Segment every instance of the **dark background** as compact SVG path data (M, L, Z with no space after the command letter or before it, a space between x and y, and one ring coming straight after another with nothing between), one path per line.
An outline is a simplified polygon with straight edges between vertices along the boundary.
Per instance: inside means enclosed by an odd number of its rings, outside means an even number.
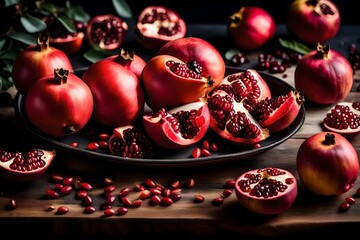
M155 0L128 0L127 2L133 13L133 19L137 18L141 10L150 5L159 5L171 8L177 12L188 23L227 23L229 16L240 9L241 6L248 6L255 5L261 7L270 13L277 24L285 23L288 10L293 0L209 0ZM342 20L342 24L360 24L360 16L359 11L355 6L356 0L333 0L332 2L338 7ZM78 4L82 5L87 12L92 15L104 14L115 11L111 0L92 1L86 0L71 0L72 5Z

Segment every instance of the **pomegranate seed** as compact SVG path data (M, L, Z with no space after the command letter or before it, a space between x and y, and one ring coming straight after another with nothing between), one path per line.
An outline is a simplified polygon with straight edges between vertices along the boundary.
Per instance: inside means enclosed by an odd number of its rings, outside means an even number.
M192 157L195 158L199 158L201 155L201 149L197 147L193 149L192 153Z
M258 143L253 145L252 146L253 149L257 149L261 147L262 146Z
M131 189L124 187L126 188L121 189L119 193L119 196L120 198L125 197L129 194L130 190Z
M92 205L93 201L91 197L88 195L87 196L83 198L82 203L83 206L88 206Z
M168 197L171 195L172 191L169 189L167 188L163 190L162 195Z
M75 178L74 176L74 185L75 189L80 189L81 187L82 179L81 178L76 176Z
M224 189L222 195L223 198L227 198L228 197L233 193L232 189Z
M121 202L124 206L128 207L132 207L132 203L128 197L123 197L121 198Z
M225 188L231 189L235 187L235 184L236 180L232 179L228 179L230 180L227 180L225 184Z
M351 197L347 196L349 197L345 197L345 201L351 205L355 203L355 199Z
M210 156L211 156L211 154L209 150L207 149L201 149L201 155L205 157Z
M218 145L215 143L211 143L209 147L209 149L211 152L215 152L218 151Z
M137 208L141 206L142 204L142 200L141 199L137 199L135 200L131 203L131 207L133 208Z
M115 185L111 185L109 186L104 189L104 193L107 194L105 193L110 193L114 191L116 188L116 186Z
M81 183L81 187L83 190L90 191L94 188L88 183L84 182Z
M116 198L115 196L111 195L112 196L108 196L105 201L105 205L111 206L109 205L111 205L115 202Z
M173 202L179 201L182 197L182 195L178 193L171 193L169 197L173 200Z
M50 205L44 210L49 212L54 210L55 208L55 206L54 205Z
M141 191L141 192L139 196L139 199L143 200L144 199L148 199L146 198L150 197L151 193L149 190L145 190Z
M53 199L59 198L60 194L52 189L47 189L45 192L45 196Z
M105 185L110 186L108 185L113 185L113 180L109 178L104 178L103 181Z
M67 214L65 213L69 212L69 208L65 206L59 206L56 212L56 214Z
M176 193L180 194L182 190L179 188L171 190L171 194Z
M70 194L72 192L73 188L70 186L65 186L61 188L60 189L61 194L66 195Z
M58 175L52 175L51 179L52 177L52 181L57 182L63 182L64 178L62 176Z
M89 214L91 214L95 212L96 211L95 207L91 206L86 206L84 209L84 213Z
M339 205L340 210L348 210L350 208L350 204L349 203L345 201L346 202L342 202L340 206Z
M196 203L200 203L205 201L205 198L203 196L199 195L195 195L194 198L194 202Z
M195 184L195 182L193 178L189 178L186 182L186 187L189 188L193 188Z
M99 148L99 144L96 142L91 142L87 144L87 149L93 151L97 150Z
M101 205L101 209L105 210L108 209L112 208L112 206L110 205L106 205L105 203Z
M73 184L74 180L72 177L67 177L69 178L65 178L63 181L63 185L65 186L69 186Z
M159 195L155 195L151 197L150 202L151 205L157 205L161 203L161 197Z
M117 214L120 215L124 215L128 213L128 208L121 206L117 209Z
M79 190L81 191L77 191L76 196L80 199L81 199L85 198L88 194L88 192L84 190Z
M151 195L159 195L163 192L157 188L152 188L150 189Z
M218 206L222 204L224 200L224 198L220 197L216 197L218 198L214 198L212 201L212 203L214 206Z
M104 215L108 217L113 216L115 214L115 210L111 208L106 209L104 211Z
M207 140L203 140L205 141L202 141L202 149L204 149L208 150L210 146L209 142Z
M135 190L140 191L146 190L144 189L146 188L142 185L139 184L135 186Z
M156 185L154 181L150 179L147 179L144 184L149 187L156 187Z
M58 190L59 190L64 187L64 185L59 183L56 183L55 185L55 189Z
M9 210L13 210L17 208L17 206L16 202L14 198L11 198L7 206L7 207Z
M110 134L104 133L100 133L98 137L100 141L101 140L105 140L104 141L108 140L110 136L108 135Z
M99 147L104 149L108 149L109 145L108 147L108 142L106 141L99 141L98 143Z
M164 206L169 206L173 204L173 200L171 198L167 197L163 197L161 200L161 204Z
M173 189L176 189L180 187L180 182L178 181L174 181L176 182L173 182L171 186L172 186Z
M79 145L79 143L77 142L72 142L71 141L70 146L74 147L78 147Z

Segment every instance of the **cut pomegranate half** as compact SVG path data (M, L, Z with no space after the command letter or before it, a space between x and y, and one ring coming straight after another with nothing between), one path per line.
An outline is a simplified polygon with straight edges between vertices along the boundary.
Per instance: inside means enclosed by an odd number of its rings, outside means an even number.
M351 138L355 136L360 133L360 102L340 102L333 106L328 112L322 122L323 127L327 130L338 133L347 138Z

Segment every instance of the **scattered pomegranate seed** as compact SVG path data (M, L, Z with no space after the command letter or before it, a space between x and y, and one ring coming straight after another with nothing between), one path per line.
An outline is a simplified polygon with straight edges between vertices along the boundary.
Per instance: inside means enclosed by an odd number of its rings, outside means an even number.
M199 158L201 155L201 149L197 147L193 149L192 153L192 157L195 158Z
M128 213L128 208L121 206L117 209L117 214L120 215L124 215Z
M83 190L90 191L94 188L88 183L84 182L81 183L81 187Z
M71 141L70 146L74 147L78 147L79 145L79 143L77 142L72 142Z
M147 179L144 184L149 187L156 187L156 185L154 181L150 179Z
M204 149L208 150L210 146L209 142L207 140L203 140L205 141L202 141L202 149Z
M205 201L205 198L203 196L199 195L195 195L194 198L194 202L196 203L200 203Z
M82 203L83 206L88 206L92 205L93 201L91 197L88 195L87 196L83 198Z
M49 198L55 199L60 197L60 194L52 189L47 189L45 192L45 196Z
M132 207L132 203L128 197L123 197L121 198L121 202L124 206L128 207Z
M7 206L7 207L9 210L13 210L17 208L17 204L14 198L11 198Z
M115 185L111 185L109 186L104 189L104 193L107 194L105 193L110 193L114 191L116 188L116 186Z
M157 205L161 203L161 197L159 195L155 195L151 197L150 200L150 204L153 205Z
M193 178L189 178L186 182L186 187L189 188L193 188L195 184L195 182Z
M97 150L99 148L99 144L96 142L91 142L87 144L87 149L93 151Z
M225 188L231 189L235 187L235 184L236 180L232 179L228 179L230 180L227 180L225 184Z
M104 133L100 133L98 137L100 139L98 140L103 140L104 141L108 140L110 136L108 135L110 134Z
M351 205L355 203L355 199L351 197L347 196L346 198L345 196L345 201Z
M106 205L110 206L111 205L115 202L116 198L115 196L111 195L107 197L105 201L105 205Z
M101 140L103 141L99 141L98 144L100 148L107 149L108 147L108 142L106 141Z
M210 156L211 156L211 154L209 150L207 149L201 149L201 155L205 157Z
M48 211L49 212L54 210L55 208L55 206L51 204L52 205L49 205L46 209L45 207L45 211Z
M171 186L172 186L172 188L176 189L180 187L180 182L178 181L174 181L176 182L173 182Z
M226 198L230 196L233 192L233 190L231 189L224 189L222 195L220 195L224 198Z
M126 187L122 189L121 189L119 193L119 196L120 198L125 197L129 194L130 190L130 189Z
M56 214L67 214L65 213L69 212L69 208L65 206L59 206L56 212Z
M96 211L95 207L91 206L86 206L84 209L84 213L89 214L94 213Z
M211 152L215 152L218 151L218 145L215 143L211 143L209 147L209 149Z
M52 175L51 179L53 180L51 181L58 182L63 182L64 180L64 178L62 176L58 175Z
M348 210L350 208L350 204L348 202L344 201L344 203L343 201L339 207L340 210Z
M88 194L88 192L84 190L79 190L81 191L77 191L76 196L80 199L81 199L85 198Z
M111 208L107 208L109 209L105 209L104 212L104 216L105 216L109 217L115 215L115 210Z
M63 181L63 185L68 186L72 185L74 181L75 180L71 177L67 177L69 178L65 178Z
M149 190L146 189L142 191L141 192L139 196L139 199L144 200L142 199L146 199L150 197L151 193Z
M133 208L137 208L141 206L142 204L142 200L141 199L137 199L131 202L131 207Z
M71 193L73 189L72 186L65 186L61 188L60 189L61 194L66 195L70 194Z
M108 185L113 185L114 184L112 179L108 178L104 178L103 180L104 184L110 186Z
M182 195L178 193L171 193L169 197L173 200L173 202L179 201L182 197Z
M218 198L214 198L212 201L212 203L214 206L218 206L222 204L224 200L224 198L220 197L216 197Z
M171 198L167 197L163 197L161 200L161 204L164 206L169 206L173 204L173 200Z

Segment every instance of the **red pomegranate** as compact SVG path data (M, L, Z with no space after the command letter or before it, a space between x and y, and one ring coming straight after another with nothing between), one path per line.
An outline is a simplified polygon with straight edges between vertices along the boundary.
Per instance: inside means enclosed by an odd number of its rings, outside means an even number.
M79 131L87 124L91 117L93 110L93 96L88 86L77 76L64 69L54 69L54 74L43 77L33 86L29 90L25 100L25 107L28 118L37 128L47 135L57 137L61 137L69 135Z
M147 105L154 110L158 110L162 108L169 109L195 101L202 97L205 97L207 89L211 87L213 83L212 79L206 78L202 76L203 68L195 61L185 63L176 57L168 55L157 55L148 61L142 72L142 82L145 92Z
M230 38L234 42L236 46L243 50L254 50L259 48L263 46L272 40L275 35L276 31L275 21L271 15L264 9L259 7L253 6L241 7L239 11L230 16L230 22L228 26L228 30Z
M298 189L296 179L292 173L286 170L274 167L268 167L266 168L256 169L245 172L236 179L235 186L235 190L237 198L242 205L247 209L257 214L270 215L281 214L290 208L296 200Z
M132 123L143 113L145 102L143 89L136 75L129 69L115 61L115 59L103 59L91 65L86 71L82 77L82 79L89 87L93 95L94 102L93 119L104 126L117 127L128 125Z
M306 139L300 146L298 150L296 164L299 177L305 187L312 192L319 195L330 196L342 194L349 191L354 185L358 177L359 171L359 162L357 153L351 142L341 135L334 132L319 132Z
M360 102L340 102L331 107L331 108L323 119L322 124L325 130L337 133L349 139L359 134L360 132Z
M163 148L170 149L179 149L187 147L201 140L205 135L209 127L210 121L210 115L208 107L206 103L200 99L197 101L180 106L167 111L163 108L158 111L149 113L143 116L143 123L145 130L150 138L158 145Z
M86 37L90 46L91 46L95 49L102 50L114 50L118 48L122 45L125 40L126 35L128 31L128 24L121 18L117 16L110 14L103 15L98 15L93 17L88 23L86 27Z
M73 72L73 68L72 64L69 59L65 53L58 49L49 46L49 38L47 35L43 35L37 38L37 45L31 45L24 49L16 58L13 64L12 73L12 77L14 85L20 94L26 95L30 87L34 85L39 79L47 75L53 74L55 68L60 68L67 69L68 71Z
M209 92L216 86L221 82L225 75L225 63L223 58L219 51L209 42L203 39L195 37L186 37L174 40L167 43L157 51L156 55L170 55L175 57L181 60L186 63L195 62L203 69L201 75L206 78L210 78L214 81L213 86L206 91Z
M186 34L186 25L184 20L180 17L178 13L171 9L161 6L149 6L142 10L137 20L136 27L137 40L139 41L142 46L148 49L156 50L158 49L168 42L176 39L183 38Z
M341 21L341 17L339 11L337 7L332 1L328 0L294 0L291 5L288 11L287 24L288 30L301 40L309 44L313 44L322 43L326 42L335 36L339 29Z
M32 181L38 178L44 174L47 170L51 164L56 155L56 150L51 150L39 149L35 148L24 152L20 151L12 152L14 151L8 151L4 149L0 149L0 173L3 178L11 181L20 182L27 182Z
M296 66L294 77L295 87L305 98L315 103L324 105L337 103L345 98L351 90L353 83L353 70L348 60L340 53L330 48L329 45L318 44L317 49L306 54L301 58Z

